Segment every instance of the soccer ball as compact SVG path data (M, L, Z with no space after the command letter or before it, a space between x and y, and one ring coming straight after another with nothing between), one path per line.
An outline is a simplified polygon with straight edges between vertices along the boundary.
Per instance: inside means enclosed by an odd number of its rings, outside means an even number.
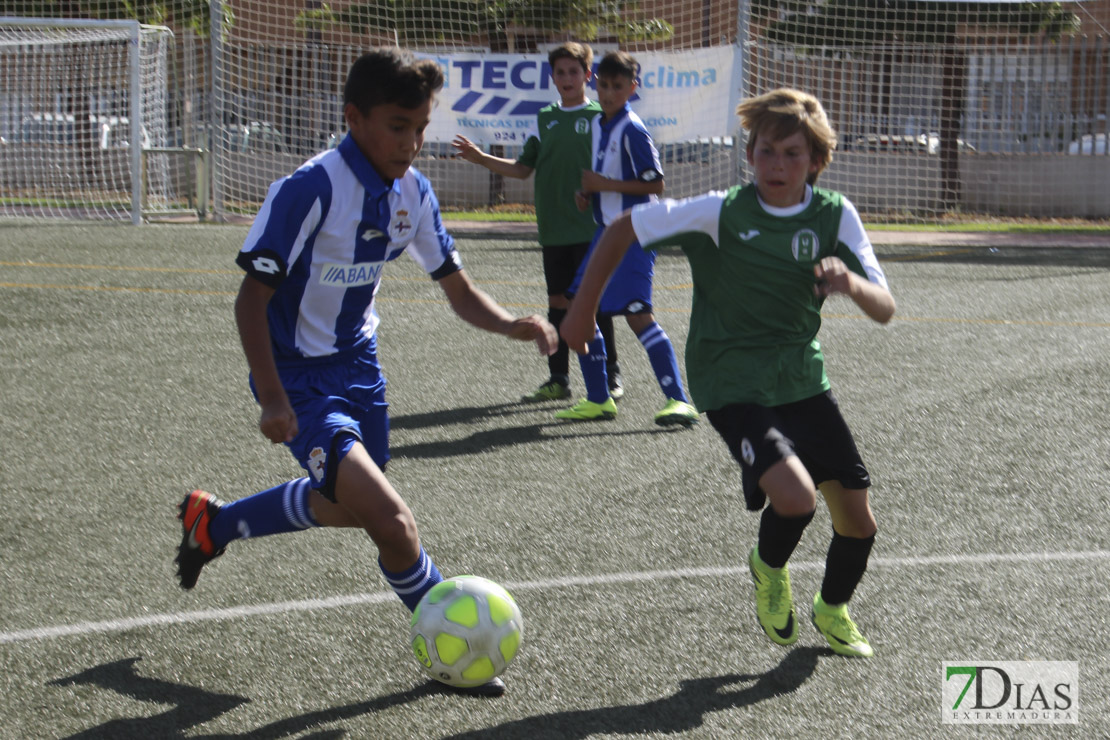
M520 610L510 594L497 583L477 576L464 575L447 579L435 585L422 598L412 616L410 630L410 644L414 653L428 675L441 682L458 687L471 687L480 685L503 673L518 651L523 637L523 621Z

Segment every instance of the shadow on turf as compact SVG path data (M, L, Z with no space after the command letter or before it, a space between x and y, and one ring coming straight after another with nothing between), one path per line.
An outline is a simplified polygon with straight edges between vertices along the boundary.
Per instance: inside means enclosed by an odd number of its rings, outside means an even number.
M345 729L310 731L315 727L373 713L445 691L441 685L430 681L412 689L369 700L308 713L270 723L256 729L232 734L196 735L189 731L251 700L240 696L215 693L184 684L170 682L140 675L135 668L141 656L100 665L75 675L49 682L53 686L94 685L143 702L174 706L171 710L155 716L126 719L115 719L70 736L65 740L140 740L190 738L197 740L275 740L294 736L302 740L333 740L347 736Z
M605 426L590 422L574 422L564 421L477 431L464 439L390 446L391 456L395 458L438 458L480 453L511 446L539 442L546 442L560 437L583 436L635 436L672 433L684 429L677 425L668 428L654 427L635 430L607 431ZM465 407L428 413L397 416L390 419L390 430L418 429L424 427L471 423L478 420L503 416L513 413L534 413L539 407L533 404L501 404L487 407ZM559 430L553 435L550 430Z
M142 702L174 707L156 716L112 720L70 736L66 740L148 740L152 738L195 738L199 740L273 740L295 736L304 740L336 740L347 735L343 728L311 732L311 728L369 714L434 695L456 693L432 680L403 692L286 718L255 729L233 734L194 735L189 731L251 700L240 696L211 692L188 685L141 676L136 669L140 656L95 666L78 674L48 682L53 686L93 685ZM686 732L702 726L706 713L743 707L794 692L815 672L818 656L833 654L826 648L793 648L776 667L762 674L735 674L682 681L680 690L670 697L640 704L544 714L510 722L501 726L453 736L453 738L584 738L597 733L629 734ZM730 691L732 685L744 686Z
M745 707L796 691L815 673L818 657L834 655L828 648L793 648L775 668L760 674L733 674L682 681L678 692L669 697L639 704L550 713L512 721L497 727L449 736L451 740L513 738L573 740L600 734L628 735L685 733L701 727L708 713Z
M391 446L391 457L396 458L438 458L481 453L505 447L536 442L547 442L561 437L582 436L602 437L607 436L636 436L675 433L683 428L676 426L665 428L647 428L640 430L630 430L607 432L597 430L597 426L568 422L557 426L564 429L573 426L584 431L587 426L591 430L588 434L544 434L543 430L552 426L543 424L475 432L467 438L456 440Z
M515 402L481 407L464 407L440 410L424 413L390 416L390 428L395 430L400 429L418 429L453 424L465 424L484 419L505 417L512 414L531 413L537 409L538 405Z

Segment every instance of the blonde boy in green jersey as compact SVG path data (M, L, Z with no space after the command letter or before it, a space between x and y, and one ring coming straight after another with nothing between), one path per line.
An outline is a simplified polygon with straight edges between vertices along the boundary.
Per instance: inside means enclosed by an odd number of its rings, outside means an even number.
M787 563L816 509L816 491L820 489L829 509L834 530L822 585L813 600L812 621L835 653L868 658L874 651L850 617L846 605L865 572L877 527L867 499L871 480L831 391L818 338L823 300L834 294L846 295L871 319L884 324L894 315L895 303L855 207L839 193L814 187L818 174L830 163L837 138L821 105L811 94L782 88L742 102L737 111L748 134L747 157L755 182L681 201L666 200L628 210L607 228L592 255L561 332L571 349L581 352L593 336L593 315L605 284L634 240L651 250L666 244L681 246L690 263L694 288L686 361L689 388L697 408L704 410L742 469L743 490L749 510L763 510L757 544L749 554L759 622L770 639L785 646L794 643L798 634Z
M572 41L563 43L548 54L553 79L561 100L539 110L520 157L516 161L487 154L463 135L458 135L452 143L458 156L503 176L525 179L535 171L535 205L548 299L548 319L557 329L569 305L565 294L589 248L596 228L591 214L576 208L574 194L580 187L582 171L592 169L590 120L602 111L598 103L587 98L587 84L592 76L593 51L588 45ZM550 379L521 399L530 402L569 398L569 355L566 343L561 341L558 350L548 357ZM612 316L598 316L598 324L609 350L607 368L611 398L618 399L624 392L613 336Z

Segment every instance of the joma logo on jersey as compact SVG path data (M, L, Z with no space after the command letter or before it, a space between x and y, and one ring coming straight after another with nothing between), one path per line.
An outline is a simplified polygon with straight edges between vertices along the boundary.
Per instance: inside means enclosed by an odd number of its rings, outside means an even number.
M383 263L359 263L352 265L326 265L320 273L319 283L326 285L349 287L374 284L378 279L382 271Z
M792 254L796 261L812 261L816 259L820 249L820 244L819 239L815 232L809 229L804 229L795 233L792 240Z

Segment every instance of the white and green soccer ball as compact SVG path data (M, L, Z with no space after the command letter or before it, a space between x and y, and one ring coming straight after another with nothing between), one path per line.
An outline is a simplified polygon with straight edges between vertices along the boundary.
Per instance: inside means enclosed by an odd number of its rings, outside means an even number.
M441 682L458 687L471 687L480 685L503 673L517 654L523 640L523 620L520 610L511 595L497 583L481 577L466 575L449 578L435 585L422 598L412 616L410 630L410 644L414 653L428 675Z

